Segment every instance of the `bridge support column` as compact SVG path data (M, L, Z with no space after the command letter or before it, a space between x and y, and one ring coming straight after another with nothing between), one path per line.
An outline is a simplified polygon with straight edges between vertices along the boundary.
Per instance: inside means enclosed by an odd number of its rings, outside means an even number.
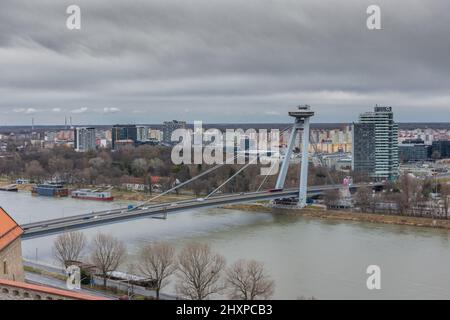
M286 154L285 152L285 157L282 163L280 171L277 179L276 186L275 188L280 189L284 187L286 175L288 170L289 164L293 151L295 143L295 139L297 134L300 127L300 126L297 122L293 125L288 144Z
M299 130L303 128L302 147L302 153L299 183L299 195L298 206L302 207L306 207L307 197L308 167L309 155L310 120L310 119L314 114L314 112L310 110L310 106L306 105L304 106L299 106L297 111L289 112L289 115L295 118L295 122L291 132L286 153L277 179L276 188L280 189L284 188L285 181L291 156L294 148L296 135Z
M307 190L308 174L309 152L309 147L310 127L309 118L305 118L303 123L302 152L301 165L299 181L300 181L299 190L299 198L298 205L302 208L306 206L307 198Z

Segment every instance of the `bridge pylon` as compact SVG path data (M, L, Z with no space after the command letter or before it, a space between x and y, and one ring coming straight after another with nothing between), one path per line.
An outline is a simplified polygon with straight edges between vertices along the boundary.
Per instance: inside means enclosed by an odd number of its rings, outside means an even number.
M295 139L298 132L303 129L302 148L302 153L299 184L299 195L298 206L302 208L306 206L307 196L308 166L310 127L310 118L315 115L308 104L303 106L298 106L297 110L289 112L289 116L294 117L294 124L291 131L287 149L285 154L285 158L283 162L277 179L276 186L277 189L283 189L290 161L295 144Z

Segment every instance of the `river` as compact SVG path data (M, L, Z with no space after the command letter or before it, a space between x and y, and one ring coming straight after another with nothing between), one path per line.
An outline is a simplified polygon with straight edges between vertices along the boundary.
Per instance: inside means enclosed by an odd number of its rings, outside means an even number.
M449 231L414 227L354 222L340 222L256 212L247 212L223 209L202 209L197 211L188 211L169 215L167 220L147 218L83 230L89 239L99 231L112 234L126 243L132 261L133 255L142 244L162 240L169 241L179 248L188 241L194 240L208 243L231 263L240 258L255 259L263 262L276 283L275 299L296 299L301 297L323 299L450 299L450 250ZM77 200L68 198L60 199L33 197L27 192L10 193L0 191L0 204L19 224L106 209L125 204ZM24 258L47 263L55 263L51 251L53 236L22 241ZM366 286L366 268L370 265L378 265L381 269L381 290L368 290Z

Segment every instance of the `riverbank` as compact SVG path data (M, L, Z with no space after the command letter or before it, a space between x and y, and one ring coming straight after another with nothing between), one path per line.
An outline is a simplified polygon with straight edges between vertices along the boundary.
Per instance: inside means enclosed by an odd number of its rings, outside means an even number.
M445 229L450 230L450 220L437 219L418 217L387 215L372 213L366 213L332 210L326 210L324 209L311 207L302 209L287 209L273 208L268 206L263 203L256 203L254 204L240 204L223 206L222 208L229 209L254 212L264 212L277 214L298 215L306 217L330 220L353 221L364 222L399 225Z
M115 200L119 202L142 202L147 200L158 195L158 193L154 193L150 194L142 192L134 191L114 189L110 191ZM193 195L187 194L178 194L173 193L162 196L154 200L154 202L170 202L184 200L193 198ZM19 184L17 186L19 191L30 192L35 184ZM78 187L70 185L67 185L70 191L78 189ZM0 180L0 185L9 183L8 181L4 181ZM95 186L89 186L85 188L95 189Z
M121 190L112 190L111 193L115 200L122 201L135 201L140 202L145 201L157 196L159 193L154 193L150 194L141 192L137 192ZM174 194L168 194L159 197L152 202L170 202L184 200L194 198L190 195L178 194L180 195Z
M353 221L387 224L446 229L450 230L450 220L417 217L389 215L373 213L366 213L346 211L330 210L325 210L320 208L310 207L303 209L289 209L273 208L265 205L266 201L252 204L237 204L224 206L221 208L245 211L264 212L278 214L300 215L307 217L330 220ZM143 202L158 195L157 193L150 194L136 191L122 190L114 189L110 191L117 202ZM152 201L155 202L171 202L189 199L192 199L194 196L190 194L167 194ZM26 184L22 185L18 185L19 190L24 191L31 191L32 184ZM7 183L6 179L0 179L0 182ZM77 189L73 185L70 189Z

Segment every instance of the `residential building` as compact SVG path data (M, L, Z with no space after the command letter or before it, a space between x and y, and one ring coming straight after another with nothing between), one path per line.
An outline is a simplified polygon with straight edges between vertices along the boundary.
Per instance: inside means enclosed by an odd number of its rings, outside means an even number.
M4 209L0 207L0 279L16 281L24 281L24 273L22 261L21 236L24 232L21 228L8 214Z
M68 130L61 130L57 132L56 133L56 141L73 141L74 139L74 137L75 131L67 129Z
M378 180L387 179L394 180L398 177L399 165L398 142L398 126L394 121L394 116L391 107L387 107L375 106L374 111L360 114L358 122L353 124L352 167L354 171L367 173L372 178Z
M74 129L74 147L77 152L84 152L97 149L96 148L96 135L95 128L78 127Z
M156 129L150 129L149 136L149 138L158 142L162 141L162 132L160 130Z
M338 152L339 153L334 153L324 154L321 156L322 160L322 162L325 166L334 170L343 171L349 171L351 168L352 159L350 153L346 153Z
M171 121L167 121L163 123L163 142L168 145L172 145L174 142L171 141L172 134L175 130L179 129L183 129L186 128L186 122L182 121L173 120Z
M149 140L149 128L146 126L138 126L136 127L137 131L137 141L145 142L145 141Z
M435 141L442 141L450 140L450 129L435 129L424 127L426 128L404 129L399 131L399 142L402 142L408 140L414 139L418 139L423 140L426 145L431 145Z

